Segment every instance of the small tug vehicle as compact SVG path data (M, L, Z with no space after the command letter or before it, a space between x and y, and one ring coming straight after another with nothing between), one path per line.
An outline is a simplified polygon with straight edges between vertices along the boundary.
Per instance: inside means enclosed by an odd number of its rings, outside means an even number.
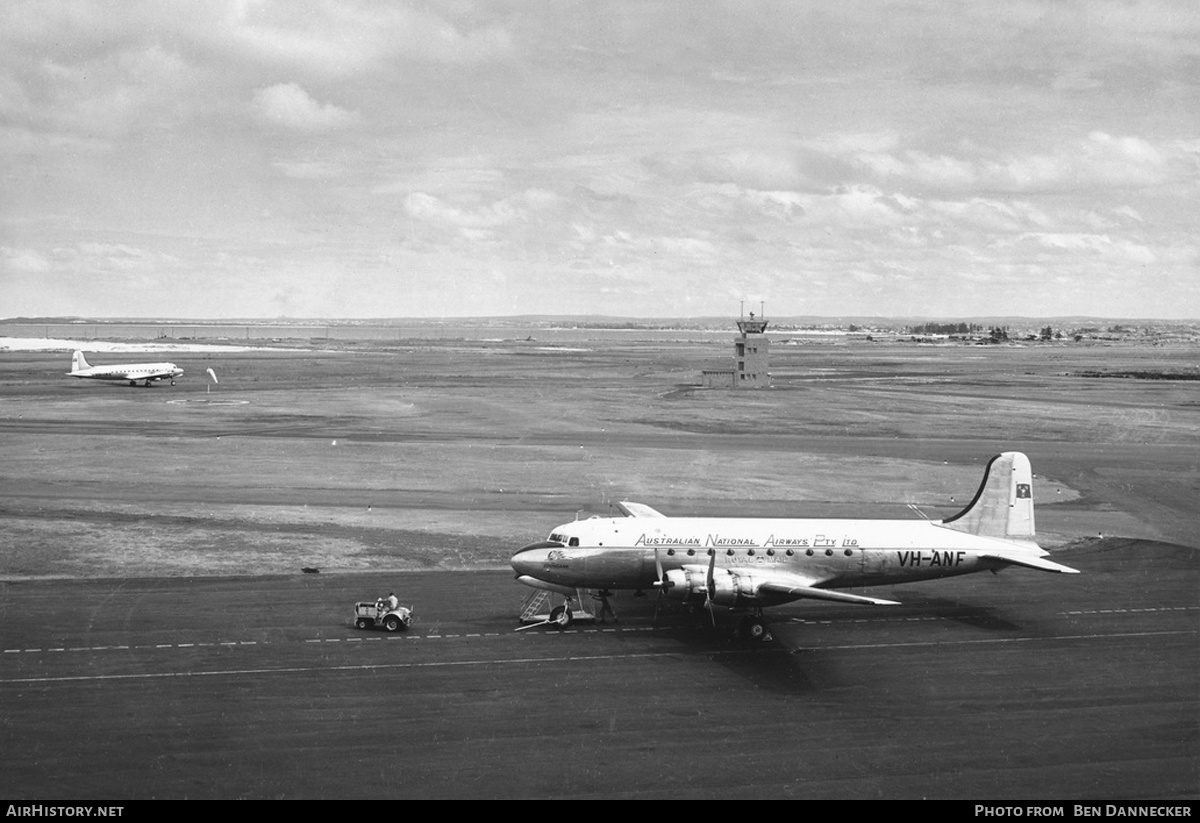
M373 602L360 602L355 605L354 626L359 629L380 628L390 632L406 631L411 624L413 619L412 607L399 606L394 609L389 609L386 600L380 599Z

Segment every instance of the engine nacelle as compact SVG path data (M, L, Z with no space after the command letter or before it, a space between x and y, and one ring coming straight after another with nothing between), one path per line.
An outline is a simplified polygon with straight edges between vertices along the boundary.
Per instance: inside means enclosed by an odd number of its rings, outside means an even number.
M717 569L714 574L711 598L716 605L734 607L750 605L754 598L755 588L754 580L747 575L733 573Z
M707 571L695 568L682 568L669 570L664 575L664 591L667 597L685 601L705 596L707 591Z
M664 591L668 597L684 601L710 599L714 604L729 607L752 605L755 599L756 583L750 575L735 573L719 568L713 570L713 591L709 592L707 567L691 566L667 571L664 576L665 580Z

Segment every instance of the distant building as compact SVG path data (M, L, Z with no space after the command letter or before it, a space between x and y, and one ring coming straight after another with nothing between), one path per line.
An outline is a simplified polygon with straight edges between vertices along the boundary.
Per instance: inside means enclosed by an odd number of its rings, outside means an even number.
M756 319L752 311L749 320L741 319L737 322L739 333L734 342L735 353L734 368L730 370L703 370L702 375L702 385L706 388L728 388L735 389L766 388L771 385L771 377L768 369L770 340L764 334L769 321Z

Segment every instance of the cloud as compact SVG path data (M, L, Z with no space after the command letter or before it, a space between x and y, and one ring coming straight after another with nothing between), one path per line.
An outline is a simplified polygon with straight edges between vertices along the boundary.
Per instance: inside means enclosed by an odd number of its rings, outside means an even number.
M75 268L85 271L124 273L140 273L151 274L176 265L179 261L175 256L124 244L84 242L73 248L61 248L55 250L56 256L65 262L69 261Z
M934 294L954 273L1019 282L1034 267L1074 279L1089 296L1094 275L1137 268L1152 286L1103 294L1116 307L1187 303L1166 298L1196 281L1193 205L1200 168L1195 74L1200 8L1168 0L977 4L951 15L928 1L710 4L699 14L681 4L615 4L599 15L576 3L378 2L374 0L127 0L118 14L99 0L10 0L0 5L0 160L7 176L0 204L0 269L43 290L51 310L71 311L83 299L62 283L151 283L150 293L185 294L216 311L258 311L255 295L296 289L288 310L323 314L392 277L396 296L422 288L422 312L445 303L433 284L451 283L454 303L469 295L482 309L670 312L684 305L701 312L746 292L799 304L891 310L912 294ZM213 297L212 273L237 286L237 300Z
M984 162L981 168L980 181L983 186L1012 191L1069 190L1156 186L1168 181L1171 165L1163 152L1144 139L1134 136L1116 137L1097 131L1082 139L1059 144L1052 153L1023 155L996 162Z
M695 181L718 184L731 183L740 187L764 191L828 191L831 187L844 182L851 171L844 160L827 151L801 145L774 146L764 145L743 133L732 139L741 144L729 149L697 149L655 153L643 159L643 166L652 173L682 182ZM774 142L776 138L769 138L766 143ZM723 142L714 138L713 143Z
M505 57L512 51L512 38L503 26L492 23L457 25L431 11L386 3L341 1L324 3L234 3L210 34L222 46L236 45L246 57L256 61L289 65L326 76L344 76L385 68L397 58L435 63L472 64Z
M336 178L341 170L339 164L324 160L290 160L278 159L272 162L272 166L288 177L300 180L324 180Z
M1156 262L1157 258L1153 250L1144 245L1128 239L1115 238L1105 235L1078 233L1037 233L1021 236L1020 240L1033 242L1042 248L1074 254L1083 253L1103 257L1115 257L1122 261L1137 265L1144 265Z
M963 149L970 155L933 154L917 149L890 145L881 150L852 150L844 159L861 177L894 188L912 187L925 191L956 192L990 191L1011 193L1085 191L1104 188L1147 187L1189 177L1195 166L1184 147L1157 146L1147 139L1134 135L1114 136L1098 130L1087 135L1050 144L1046 150L1002 155L972 145Z
M157 128L176 124L186 107L189 66L179 54L158 44L138 43L103 49L66 50L58 43L41 53L21 52L28 45L5 43L0 34L0 54L6 46L17 50L17 55L0 56L0 111L9 125L60 140L75 139L117 138L135 132L148 122Z
M748 149L715 152L687 151L654 154L643 159L642 169L673 186L695 186L744 198L778 217L791 218L798 212L813 212L812 199L796 195L833 196L841 202L840 212L855 219L884 214L874 207L885 192L891 197L886 210L904 212L917 198L939 196L967 201L984 193L1006 195L1029 193L1087 193L1105 189L1145 188L1191 181L1200 167L1195 151L1183 144L1157 143L1136 135L1114 135L1097 131L1056 142L1024 152L999 152L964 142L959 152L930 152L899 135L858 135L824 139L786 149L760 150L747 138Z
M50 267L49 261L42 255L33 250L4 247L0 247L0 258L5 268L12 272L27 274L35 274L49 271Z
M349 126L358 121L358 115L329 103L321 104L314 100L305 90L295 83L274 85L260 90L254 95L254 103L260 116L267 121L288 128L302 131L317 132L333 131Z
M405 211L414 218L474 229L496 227L527 220L536 212L550 208L559 202L558 196L551 191L533 188L487 205L482 205L472 208L454 206L434 196L421 192L412 193L405 198Z

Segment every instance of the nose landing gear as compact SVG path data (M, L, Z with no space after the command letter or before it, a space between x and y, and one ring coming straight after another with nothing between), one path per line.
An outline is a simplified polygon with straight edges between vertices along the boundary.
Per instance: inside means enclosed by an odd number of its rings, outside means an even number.
M552 609L547 622L551 626L560 630L564 629L570 626L574 620L574 616L568 605L565 603Z

